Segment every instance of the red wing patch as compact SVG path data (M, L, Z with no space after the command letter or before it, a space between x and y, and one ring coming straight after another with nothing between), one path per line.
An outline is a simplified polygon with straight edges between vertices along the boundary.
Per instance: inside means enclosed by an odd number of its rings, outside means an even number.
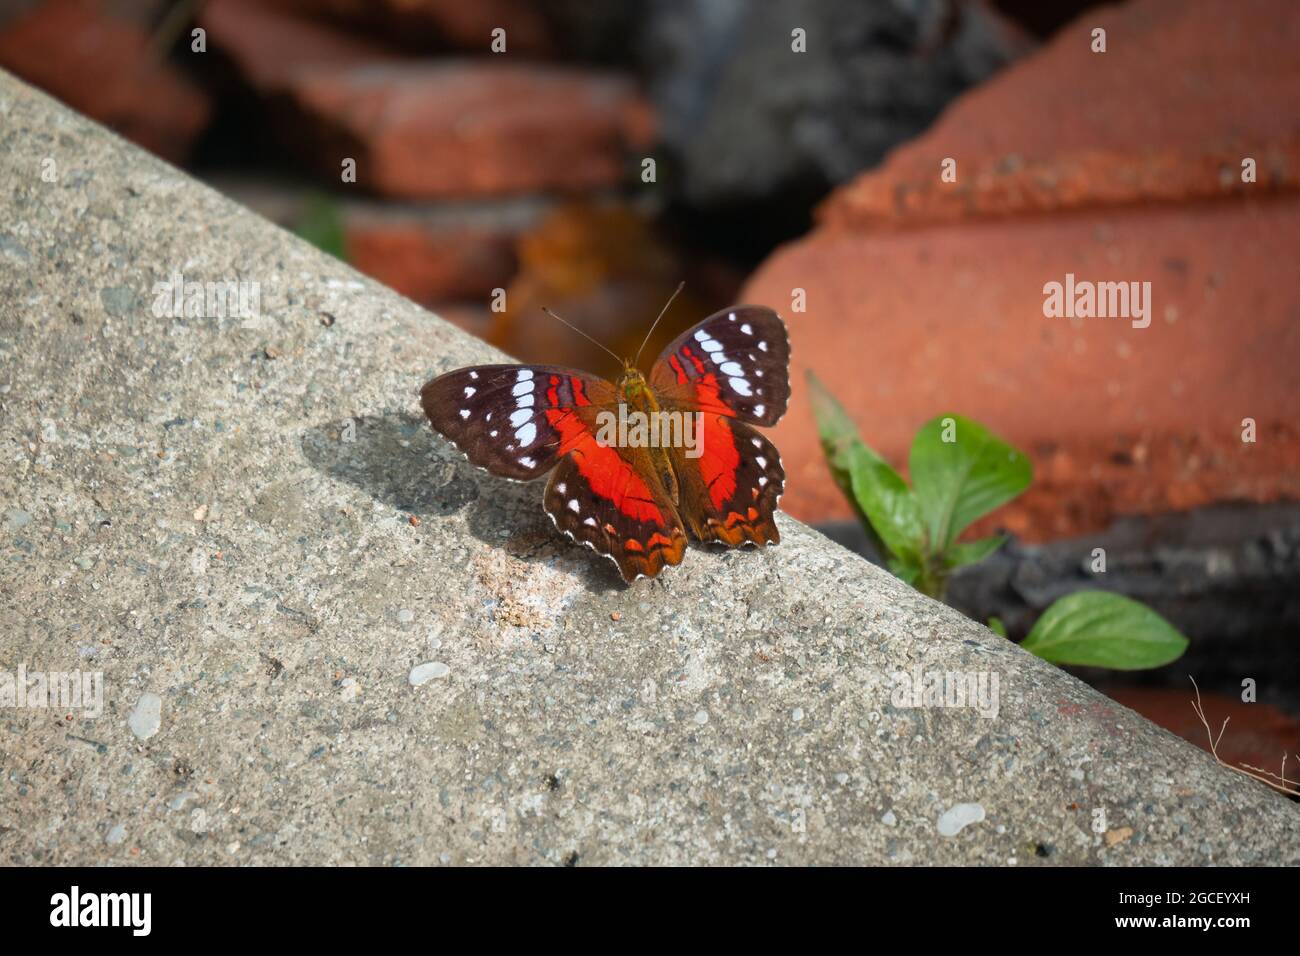
M655 577L664 566L680 564L685 552L686 536L676 512L665 496L653 490L636 467L614 448L599 444L589 432L581 436L575 434L565 441L572 446L548 482L543 505L559 530L615 561L625 581L631 582L640 576Z
M775 446L756 430L732 418L706 414L701 456L695 459L687 458L682 449L673 449L672 461L683 487L681 506L683 516L695 537L703 541L716 541L734 548L743 544L763 545L780 542L774 516L784 483L784 470Z
M741 305L716 313L686 332L667 347L650 372L650 382L665 407L693 409L725 415L765 427L773 426L786 411L790 392L788 370L790 350L787 330L777 314L766 307Z
M432 379L421 390L422 406L434 429L454 444L474 464L498 476L525 481L546 473L568 449L557 423L580 423L583 408L616 404L615 388L598 378L569 369L546 366L498 365L461 368Z

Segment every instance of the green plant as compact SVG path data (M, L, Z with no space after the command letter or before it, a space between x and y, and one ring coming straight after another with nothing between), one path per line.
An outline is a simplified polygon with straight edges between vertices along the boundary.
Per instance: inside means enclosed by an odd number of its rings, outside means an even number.
M1020 495L1032 482L1032 466L1026 455L975 422L955 414L941 415L924 424L915 436L908 459L912 486L865 442L844 409L812 373L808 374L809 390L823 448L833 478L852 505L873 543L893 573L929 596L943 600L952 572L994 554L1006 539L1000 535L965 541L957 540L971 524ZM1055 601L1039 619L1021 646L1054 663L1132 669L1160 666L1180 657L1188 640L1152 609L1122 596L1102 591L1080 591ZM1006 637L1002 622L994 617L988 626Z
M346 261L345 246L345 233L341 205L334 198L324 194L312 193L306 197L302 211L294 227L295 234L325 252Z

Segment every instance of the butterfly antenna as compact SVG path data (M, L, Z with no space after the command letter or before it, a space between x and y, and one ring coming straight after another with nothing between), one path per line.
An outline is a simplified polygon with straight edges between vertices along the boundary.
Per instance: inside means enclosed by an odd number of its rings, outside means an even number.
M618 355L584 331L571 323L565 320L553 312L548 307L543 306L542 311L578 333L608 353L618 362L622 362Z
M685 283L682 280L672 294L652 325L636 354L631 364L635 366L641 354L658 324L674 300L684 287Z

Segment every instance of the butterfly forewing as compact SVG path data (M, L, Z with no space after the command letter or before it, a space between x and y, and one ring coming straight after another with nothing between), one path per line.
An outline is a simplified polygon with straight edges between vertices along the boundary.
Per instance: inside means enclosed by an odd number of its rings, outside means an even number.
M773 310L761 306L741 305L716 313L681 335L665 349L651 370L650 383L666 408L692 408L724 414L765 428L775 424L785 412L790 394L788 367L790 351L788 335L783 322Z
M472 463L506 479L528 480L546 473L568 449L565 444L586 431L597 410L617 405L614 386L596 377L559 366L493 365L459 369L434 378L421 389L421 404L433 427L461 450Z

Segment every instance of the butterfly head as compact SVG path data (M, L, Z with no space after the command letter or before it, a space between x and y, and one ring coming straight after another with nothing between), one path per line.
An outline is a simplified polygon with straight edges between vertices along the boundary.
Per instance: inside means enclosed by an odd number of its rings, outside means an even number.
M625 359L623 373L618 382L620 393L628 399L633 400L647 396L649 392L649 386L644 375L631 361Z

